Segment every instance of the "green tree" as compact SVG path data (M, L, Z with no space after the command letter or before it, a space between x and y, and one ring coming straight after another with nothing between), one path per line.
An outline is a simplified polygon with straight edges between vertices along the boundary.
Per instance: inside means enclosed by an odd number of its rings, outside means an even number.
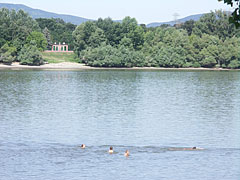
M49 42L64 42L68 44L69 45L69 49L73 49L74 47L73 39L72 34L76 27L76 25L69 23L64 22L62 19L58 19L50 18L52 19L40 18L36 19L42 31L43 32L46 27L51 35L50 40L47 41ZM48 37L47 39L49 39ZM48 43L50 44L52 43Z
M153 58L153 59L157 64L157 66L162 67L172 67L176 68L183 67L183 66L185 63L185 54L184 49L180 47L162 46L157 53Z
M31 41L35 41L37 46L38 50L41 51L45 50L47 47L47 41L43 33L34 31L32 32L31 32L29 36L27 38L26 43L29 44L30 44Z
M73 33L74 46L74 50L78 57L80 57L81 52L89 46L90 42L89 40L92 34L93 33L95 32L97 28L94 22L85 22L77 27Z
M1 9L0 10L0 40L1 46L7 42L12 42L17 49L18 53L19 52L23 46L26 40L26 39L32 31L40 31L40 29L37 22L34 20L26 13L22 10L20 10L17 12L14 10L10 10L3 8Z
M198 21L194 24L193 33L199 36L203 36L201 35L206 34L217 36L216 35L221 39L224 39L228 37L230 37L229 38L234 36L239 35L239 30L236 29L233 24L229 24L228 18L229 20L229 15L227 12L219 11L215 11L217 12L212 12L204 15L201 17L199 21Z
M119 45L122 46L126 47L124 48L132 49L133 50L134 49L133 46L132 42L130 38L125 37L123 38L122 38Z
M117 46L122 38L123 36L121 26L122 25L118 22L114 22L111 18L107 18L105 19L99 18L96 22L97 27L103 30L104 34L107 39L107 44L109 44L113 46Z
M31 41L30 44L28 44L24 45L24 46L21 50L18 57L19 60L21 65L27 65L34 66L38 66L43 64L43 60L42 55L37 46L37 43L35 41Z
M125 17L122 21L122 27L123 37L126 37L131 39L134 49L139 50L141 49L143 44L144 44L144 31L142 27L140 26L138 26L138 24L135 18L132 18L128 16L129 17Z
M52 46L52 44L53 44L51 39L51 35L47 27L45 27L43 31L44 37L46 38L47 42L47 49L50 50L51 50Z
M194 20L191 20L187 21L182 24L180 24L179 28L185 29L187 31L188 35L191 35L194 27L195 21Z
M5 43L0 49L0 62L2 62L2 63L10 65L14 61L16 57L16 53L17 51L15 47L12 47L7 44L9 43Z
M232 60L228 66L228 68L233 69L235 69L240 68L240 60L233 60L233 62Z
M233 22L237 28L240 27L240 5L239 0L217 0L220 1L225 1L223 2L229 5L231 5L231 7L235 6L235 9L233 13L232 12L232 17L229 18L229 20L232 24Z
M99 46L103 43L106 43L107 41L106 36L105 38L104 31L102 29L98 28L95 30L96 31L92 33L89 39L89 46L95 48Z

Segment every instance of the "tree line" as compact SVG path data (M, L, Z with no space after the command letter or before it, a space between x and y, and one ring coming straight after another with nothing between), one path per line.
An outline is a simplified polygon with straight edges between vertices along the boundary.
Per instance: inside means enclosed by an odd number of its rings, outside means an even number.
M212 68L216 67L227 68L240 68L240 30L228 22L229 16L228 12L217 11L206 14L201 17L199 21L190 20L182 24L177 24L174 26L164 25L154 28L148 28L143 24L139 25L135 18L127 17L120 22L113 21L110 17L105 19L100 18L96 21L89 21L77 26L70 23L66 23L60 19L49 19L41 18L34 20L27 14L21 10L17 12L13 10L1 9L0 12L0 62L10 64L14 61L18 61L22 64L35 65L39 65L43 63L41 52L46 49L50 49L54 42L66 42L75 53L80 62L92 67L165 67L170 68L205 67Z
M32 65L39 65L43 64L42 51L49 49L51 49L53 42L68 42L70 47L73 48L73 44L72 33L77 26L70 23L66 23L60 19L47 19L41 18L34 20L26 13L22 10L16 11L3 8L0 11L0 63L9 64L9 66L12 62L17 61L21 64Z
M173 27L165 25L155 28L148 28L144 25L138 25L136 19L128 17L124 18L121 23L112 21L110 18L104 19L99 19L93 22L86 22L78 26L73 33L74 46L74 50L81 62L87 65L97 67L159 67L174 68L203 67L212 68L216 67L225 68L240 68L240 31L234 25L229 23L229 13L221 11L216 11L204 15L197 21L190 20L182 24L177 24Z

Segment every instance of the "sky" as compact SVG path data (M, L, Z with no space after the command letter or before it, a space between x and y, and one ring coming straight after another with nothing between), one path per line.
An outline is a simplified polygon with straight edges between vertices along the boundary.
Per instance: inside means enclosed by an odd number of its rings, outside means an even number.
M23 4L35 9L39 9L51 12L62 14L68 14L95 20L99 18L105 18L110 17L114 20L120 20L127 16L129 16L137 19L138 23L142 23L147 24L154 22L163 22L175 20L173 15L177 13L179 19L191 15L205 13L219 9L227 11L232 11L231 7L217 0L0 0L1 3Z

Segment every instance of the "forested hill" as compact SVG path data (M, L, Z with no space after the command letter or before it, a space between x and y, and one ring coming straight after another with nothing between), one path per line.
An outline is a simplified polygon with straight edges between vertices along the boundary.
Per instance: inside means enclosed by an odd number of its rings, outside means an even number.
M89 21L91 20L89 19L88 19L80 17L69 15L58 14L45 11L37 9L34 9L24 5L20 4L16 4L0 3L0 8L6 8L10 10L14 9L15 10L17 11L21 9L28 13L31 17L35 19L40 18L58 18L62 19L66 22L69 22L73 24L78 25L84 22Z
M0 8L2 8L13 9L17 11L21 9L28 13L31 17L35 19L40 18L58 18L62 19L66 22L68 23L69 22L76 25L80 25L82 23L87 21L91 21L91 19L88 19L80 17L68 15L58 14L45 11L37 9L34 9L24 5L18 4L12 4L4 3L0 3ZM196 14L198 15L193 15L177 20L181 23L183 23L189 20L191 20L198 21L203 14ZM147 27L155 27L159 26L163 24L168 24L173 26L175 23L175 21L170 21L168 22L156 22L148 24Z
M197 21L205 14L197 14L195 15L187 16L187 17L180 19L178 19L178 23L185 23L187 21L192 20ZM147 27L156 27L160 26L164 24L168 24L172 26L177 23L175 22L177 21L171 21L167 22L156 22L148 24Z

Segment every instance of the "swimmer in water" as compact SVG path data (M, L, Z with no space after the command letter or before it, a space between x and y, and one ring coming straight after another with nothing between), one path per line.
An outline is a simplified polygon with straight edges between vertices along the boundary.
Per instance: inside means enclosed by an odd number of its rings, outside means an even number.
M81 149L85 149L86 145L85 147L85 144L82 144L81 147Z
M203 148L193 147L191 148L185 148L182 150L203 150Z
M169 148L169 150L176 151L181 151L186 150L184 151L198 150L203 150L203 148L192 147L190 148Z
M130 154L129 150L126 150L124 154L125 157L128 157Z
M108 154L112 154L113 152L113 147L111 146L108 152L110 153Z

